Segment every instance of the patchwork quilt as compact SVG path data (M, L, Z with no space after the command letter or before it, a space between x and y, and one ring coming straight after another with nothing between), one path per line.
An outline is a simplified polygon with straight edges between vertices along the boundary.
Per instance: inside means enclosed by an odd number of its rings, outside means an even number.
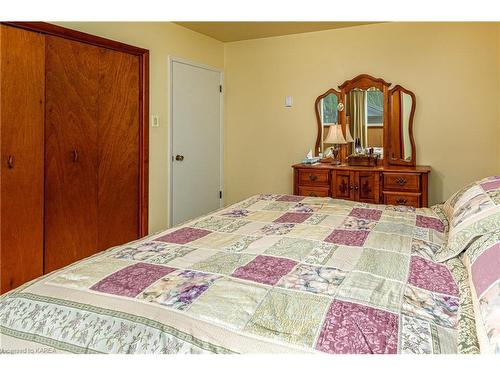
M257 352L389 353L439 353L474 352L476 344L469 334L467 343L461 343L461 328L468 329L475 324L466 313L471 299L461 291L461 283L467 285L462 264L454 258L451 265L433 262L434 255L447 241L447 224L437 209L366 204L332 199L279 195L258 195L170 230L103 252L45 276L0 298L0 345L3 352L61 351L81 353L234 353Z

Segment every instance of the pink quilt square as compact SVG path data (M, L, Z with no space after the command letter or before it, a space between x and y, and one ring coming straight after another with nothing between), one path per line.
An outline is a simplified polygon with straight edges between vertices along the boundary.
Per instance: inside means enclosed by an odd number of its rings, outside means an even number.
M274 221L274 222L279 223L301 223L308 219L312 214L313 213L305 213L289 212L284 214L275 220Z
M316 349L327 353L344 354L393 354L397 353L398 330L398 317L396 314L362 305L338 300L334 300L328 310L319 336L316 345Z
M500 243L497 243L483 252L472 265L471 269L471 273L474 286L475 287L477 296L480 297L485 290L491 285L498 280L500 280Z
M441 264L432 262L418 256L411 256L410 268L409 283L420 288L435 292L454 296L458 296L458 288L450 272L447 267Z
M440 232L444 232L445 227L443 223L437 218L419 215L417 215L416 218L416 226L424 228L428 228L433 229Z
M358 208L353 208L349 215L350 216L356 217L362 219L375 220L375 221L379 220L382 214L381 210L372 209Z
M486 191L500 189L500 177L497 178L487 182L481 183L481 187Z
M122 269L108 276L92 286L90 289L101 292L111 294L130 297L134 297L160 278L176 270L175 268L167 267L158 265L142 263L138 263Z
M180 244L185 244L192 241L196 240L207 235L211 233L211 231L203 229L184 227L160 237L153 240L158 241Z
M260 255L244 266L238 268L233 272L232 276L257 282L270 285L275 285L282 277L290 272L295 266L297 262L287 259Z
M362 246L366 240L370 232L366 230L350 230L336 229L323 241L342 245L355 246Z
M279 198L275 200L277 201L290 202L297 202L301 201L306 197L302 196L288 195L284 195Z

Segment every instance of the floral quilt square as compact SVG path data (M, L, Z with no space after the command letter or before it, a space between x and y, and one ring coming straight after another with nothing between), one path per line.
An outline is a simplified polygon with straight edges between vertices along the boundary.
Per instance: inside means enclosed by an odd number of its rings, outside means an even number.
M356 270L366 272L386 278L404 282L407 280L410 257L402 254L368 248L364 248L360 258L356 266Z
M333 255L338 246L330 243L324 242L320 242L315 246L314 246L310 254L306 256L303 260L304 263L313 264L324 265Z
M398 313L401 307L401 301L404 290L404 284L398 281L388 279L362 272L351 271L340 286L337 292L336 298L379 308Z
M416 225L419 227L433 229L439 232L444 232L445 228L445 226L443 222L439 219L438 218L419 215L417 215L416 218Z
M274 285L285 275L293 269L297 263L293 260L269 256L259 255L252 261L244 266L240 267L233 272L232 276L265 284Z
M110 256L118 259L124 259L138 261L143 261L147 259L155 256L161 253L167 252L171 245L162 242L158 242L148 241L150 242L139 243L125 246L118 249L112 252Z
M272 222L282 215L282 212L272 211L255 211L248 215L247 219L249 220L266 223Z
M208 230L188 227L184 227L157 238L156 237L155 241L159 241L171 243L181 244L185 244L200 238L207 235L212 232Z
M177 309L184 310L197 298L208 289L211 284L221 276L189 270L180 270L161 278L157 283L144 290L138 298L157 303Z
M446 296L441 295L407 285L403 297L402 312L409 316L416 317L431 321L439 325L450 328L456 328L458 323L458 315L459 301L458 297Z
M255 232L256 236L260 234L269 236L270 235L275 235L280 236L288 234L294 227L296 225L292 223L270 223L261 228L257 231Z
M236 220L234 221L228 225L218 230L218 232L231 233L238 233L242 231L244 227L253 222L246 220Z
M350 230L336 229L327 237L326 237L324 241L333 243L341 245L356 246L363 246L365 241L368 236L369 232L364 230Z
M313 249L314 247L319 245L320 242L295 238L283 237L277 242L264 252L266 254L273 255L279 257L284 257L293 259L299 261L303 260Z
M327 353L344 354L393 354L397 353L398 332L398 315L385 311L354 303L338 300L334 300L328 309L322 329L316 344L316 349Z
M428 241L423 240L414 238L413 237L411 247L412 255L418 255L428 259L433 259L435 254L440 250L441 246Z
M246 209L237 208L233 208L231 209L230 209L221 213L220 215L232 218L242 218L247 217L250 213L250 211Z
M335 268L327 267L320 267L302 264L298 266L291 272L283 277L277 285L286 288L299 290L319 294L323 294L332 296L336 293L337 288L342 282L346 276L346 272Z
M301 223L305 221L307 219L312 216L312 213L305 213L291 212L287 212L275 220L274 221L274 222L279 223Z
M142 291L162 277L174 271L174 268L151 264L141 263L137 263L120 270L108 276L91 287L90 289L104 293L130 297L135 297Z
M364 208L353 208L349 215L350 216L356 217L362 219L374 220L375 221L379 220L382 214L382 211L380 210Z
M221 274L228 275L232 273L236 268L251 261L251 260L255 258L255 255L242 253L230 253L220 252L199 263L192 264L191 268L201 271Z
M486 191L500 189L500 177L496 177L498 178L487 182L485 182L480 184L482 188Z
M377 223L376 221L368 220L370 219L359 218L352 216L347 216L340 226L339 229L362 230L370 230L374 228Z
M235 253L244 251L246 250L253 244L257 241L263 237L257 236L239 236L241 237L234 242L224 247L223 248L224 251Z
M407 316L403 314L401 316L401 342L400 353L407 354L432 354L433 350L433 343L431 330L431 326L427 321Z
M215 216L210 216L202 219L193 224L192 223L192 227L197 228L204 229L212 231L217 231L235 221L235 219L227 217Z
M445 265L433 262L418 256L411 256L409 283L420 288L436 292L456 296L458 296L458 287L451 274L451 273Z
M287 211L292 208L295 204L296 203L290 202L272 201L274 202L270 202L267 206L265 206L263 210L270 211Z
M195 250L195 248L187 246L179 245L169 246L166 251L163 251L147 259L147 263L166 264L177 258L186 256L186 255Z
M218 324L236 330L243 329L254 313L257 307L261 302L268 291L269 287L262 285L249 284L238 280L223 278L215 281L212 286L195 301L189 309L189 314Z
M324 312L328 305L329 299L319 295L307 294L302 293L299 297L298 292L272 289L266 296L247 325L245 331L253 334L307 347L312 347L315 338L319 329Z

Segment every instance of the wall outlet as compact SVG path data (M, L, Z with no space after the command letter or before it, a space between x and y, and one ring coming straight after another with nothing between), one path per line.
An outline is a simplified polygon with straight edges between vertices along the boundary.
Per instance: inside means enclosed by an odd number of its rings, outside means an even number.
M285 107L292 107L293 103L293 97L291 96L286 96L285 99Z
M160 125L159 116L157 115L152 115L152 119L151 126L154 128L158 128Z

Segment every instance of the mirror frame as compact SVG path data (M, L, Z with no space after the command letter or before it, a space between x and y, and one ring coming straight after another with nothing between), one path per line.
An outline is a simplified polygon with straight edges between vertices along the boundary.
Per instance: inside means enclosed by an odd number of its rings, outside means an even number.
M346 133L346 115L345 104L347 99L347 95L351 90L356 88L365 90L374 87L380 90L384 94L383 136L384 144L383 159L379 160L380 164L388 165L409 166L416 166L416 147L413 134L413 126L416 103L416 97L414 93L398 84L391 89L389 89L392 84L381 78L376 78L367 74L361 74L351 79L345 81L342 85L338 86L339 91L332 88L327 91L318 97L315 102L315 109L318 132L315 147L315 155L318 156L318 151L321 146L323 128L318 107L321 100L331 94L337 95L338 103L344 104L344 110L338 112L341 126L344 134ZM409 122L409 136L412 149L411 161L407 161L400 158L393 158L392 141L392 120L393 116L392 111L392 96L398 92L402 92L411 96L412 100L412 107L410 111ZM349 151L350 145L341 145L340 154L340 161L346 162Z
M411 155L411 160L409 161L399 158L394 158L394 152L391 146L390 153L388 160L389 164L393 165L397 165L416 166L416 148L413 133L413 123L416 106L416 98L415 94L411 91L406 89L400 85L397 85L389 91L390 118L388 131L389 135L388 139L390 140L392 137L392 133L395 132L394 127L396 123L395 121L392 121L394 115L393 110L394 110L393 97L395 93L399 94L404 93L408 95L412 98L412 104L410 112L409 121L409 137L412 150ZM399 142L401 148L401 138Z
M323 125L320 112L319 107L321 100L332 94L336 94L338 104L343 103L341 99L341 92L340 92L332 88L327 91L318 97L315 102L315 110L318 130L315 147L315 155L318 156L319 154L319 149L321 148L322 144ZM338 118L341 122L341 114L345 110L339 111L337 110L338 114Z

